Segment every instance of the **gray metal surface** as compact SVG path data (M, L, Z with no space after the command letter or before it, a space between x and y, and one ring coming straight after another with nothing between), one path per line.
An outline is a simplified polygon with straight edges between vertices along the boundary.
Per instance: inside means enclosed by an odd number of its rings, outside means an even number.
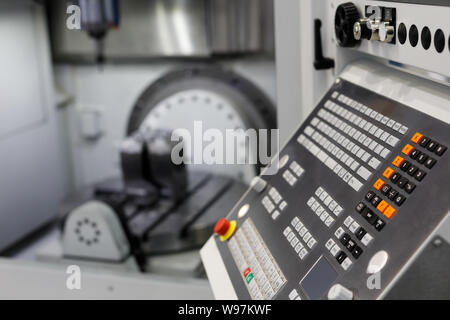
M213 54L228 54L263 51L273 43L272 7L265 4L270 0L250 0L246 1L232 0L198 0L194 1L186 0L137 0L129 1L121 0L119 4L121 20L119 29L110 31L104 42L104 52L106 58L137 58L160 57L207 57ZM58 60L65 59L92 59L96 44L85 32L77 30L67 30L66 25L66 1L51 1L51 25L54 55Z
M260 194L250 191L239 203L250 203L251 207L249 214L288 281L275 298L280 299L287 299L289 292L295 288L303 299L308 298L301 286L300 282L320 257L324 256L338 273L336 282L352 289L357 299L372 299L381 297L385 292L402 273L404 268L427 241L429 237L446 217L450 207L450 199L444 195L449 194L450 165L448 152L442 157L435 156L438 162L428 173L425 179L419 183L413 192L391 220L382 217L387 224L379 233L355 211L355 207L369 190L374 190L372 185L382 174L384 170L400 152L417 130L447 146L450 144L449 125L437 119L349 82L342 81L335 84L281 152L280 156L287 154L304 168L305 172L293 189L289 187L280 174L267 178L268 184L275 187L287 202L288 206L277 220L272 220L261 204L261 200L267 193ZM348 186L298 143L296 139L317 113L336 90L409 127L409 131L401 139L390 155L384 160L376 171L358 192ZM342 225L347 216L351 216L375 238L368 248L358 243L364 251L358 259L353 259L353 264L347 272L342 268L326 249L325 244L330 237L339 242L333 235L335 230ZM345 209L329 230L305 204L319 186L323 186L336 201ZM301 260L283 236L283 231L295 216L299 217L318 241L305 260ZM249 298L249 293L231 256L227 245L216 239L216 243L238 297L244 299ZM366 271L370 258L381 249L389 253L388 263L381 273L381 288L372 290L366 286L368 276ZM239 227L246 219L237 219L237 205L227 218L237 220ZM368 121L375 121L367 117L363 117ZM380 213L374 207L372 211Z
M403 275L390 292L386 295L385 299L400 300L423 299L450 299L450 244L444 239L440 237L434 237L428 244L423 251Z

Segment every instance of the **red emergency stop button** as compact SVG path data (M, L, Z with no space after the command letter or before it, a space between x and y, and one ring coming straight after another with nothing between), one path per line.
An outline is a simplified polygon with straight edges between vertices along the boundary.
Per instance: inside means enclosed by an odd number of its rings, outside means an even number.
M233 234L236 228L236 222L235 220L229 221L225 218L221 218L216 224L214 228L214 232L220 236L221 241L225 241L229 239Z
M227 232L229 229L230 225L229 221L225 218L221 218L216 224L214 228L214 232L222 236L224 236Z

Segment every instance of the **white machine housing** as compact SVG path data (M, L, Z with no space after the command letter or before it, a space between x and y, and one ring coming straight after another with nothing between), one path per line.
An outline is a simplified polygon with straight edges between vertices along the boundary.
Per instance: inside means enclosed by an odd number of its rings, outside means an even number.
M71 212L65 222L62 242L63 246L63 253L65 257L92 259L96 259L106 261L119 262L125 259L130 253L130 247L125 234L116 214L110 207L103 203L96 201L89 201Z
M305 0L275 0L276 51L278 120L282 142L287 140L291 134L309 114L331 85L336 78L350 62L363 58L367 58L376 61L448 86L450 85L449 43L450 21L450 5L430 5L434 3L443 3L443 1L372 1L358 0L352 1L358 8L361 17L366 5L381 6L396 8L397 18L397 24L403 22L409 31L410 25L415 24L419 30L419 42L416 47L412 47L408 39L402 46L398 41L394 44L364 40L354 48L342 48L337 44L334 29L335 10L341 4L350 1L340 0L327 0L323 1ZM315 70L313 65L314 59L314 33L313 28L315 19L320 19L322 23L321 31L323 52L324 56L334 59L336 68L325 70ZM444 31L446 42L445 50L439 54L432 43L429 49L425 51L420 42L420 34L423 26L428 26L433 37L435 31L439 28ZM424 4L415 4L420 2Z

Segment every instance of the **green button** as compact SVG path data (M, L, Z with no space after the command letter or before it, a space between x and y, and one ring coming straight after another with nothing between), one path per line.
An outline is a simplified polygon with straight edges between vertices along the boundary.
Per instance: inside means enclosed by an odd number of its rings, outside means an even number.
M254 277L252 273L249 273L247 277L246 276L246 281L248 285Z

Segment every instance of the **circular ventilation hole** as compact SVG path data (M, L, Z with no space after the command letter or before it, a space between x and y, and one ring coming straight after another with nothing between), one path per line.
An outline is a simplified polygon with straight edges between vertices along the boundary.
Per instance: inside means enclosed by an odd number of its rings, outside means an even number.
M400 43L403 44L406 42L407 36L407 31L406 27L404 23L401 23L398 28L398 38Z
M429 28L425 26L422 30L421 35L421 39L422 47L426 50L428 50L430 48L431 42L432 36L431 38L431 33Z
M435 32L434 39L434 45L437 52L440 53L444 50L445 46L445 36L442 30L440 29L439 29Z
M418 30L416 26L414 25L412 25L409 30L409 41L412 47L416 47L418 42L419 35L418 34Z

